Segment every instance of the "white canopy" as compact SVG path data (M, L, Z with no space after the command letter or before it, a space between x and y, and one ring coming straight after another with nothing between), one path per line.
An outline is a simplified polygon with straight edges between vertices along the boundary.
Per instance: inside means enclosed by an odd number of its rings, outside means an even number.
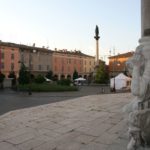
M115 82L115 88L116 90L124 88L128 88L126 87L130 86L131 80L132 79L126 76L122 73L119 74L119 75L114 78L116 79L112 78L111 77L110 83L110 87L113 88L114 86L114 80Z
M52 80L45 77L44 76L45 81L50 82L52 82Z
M81 77L76 79L74 80L76 81L85 81L86 79Z

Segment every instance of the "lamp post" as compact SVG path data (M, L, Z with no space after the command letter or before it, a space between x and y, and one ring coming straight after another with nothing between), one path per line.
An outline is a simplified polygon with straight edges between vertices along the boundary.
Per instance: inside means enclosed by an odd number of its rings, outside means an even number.
M32 95L31 86L31 50L29 53L29 87L28 94L31 95Z
M113 67L113 71L114 83L113 88L113 92L116 92L116 89L115 85L116 87L115 82L115 62L114 60ZM114 59L115 59L115 58L114 57Z
M32 50L30 50L29 55L29 87L28 94L31 95L32 95L31 84L31 65L32 53L36 53L36 50L34 49Z
M116 92L116 88L115 85L116 87L115 82L115 48L113 52L114 54L113 67L113 75L114 79L113 92Z

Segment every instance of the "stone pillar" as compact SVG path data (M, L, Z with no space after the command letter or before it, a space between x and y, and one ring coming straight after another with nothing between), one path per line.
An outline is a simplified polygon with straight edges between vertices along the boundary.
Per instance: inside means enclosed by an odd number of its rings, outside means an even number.
M128 129L130 137L129 139L130 139L129 143L127 147L128 150L150 150L150 0L141 0L141 38L139 41L139 45L136 49L134 54L132 58L129 59L127 63L127 67L131 70L132 75L131 90L132 93L135 97L132 101L131 103L126 106L125 106L124 110L129 113L128 123L129 127Z
M96 40L96 65L99 65L99 42L100 41Z
M96 61L95 59L96 63L96 66L100 65L99 64L99 37L100 39L99 34L99 29L97 25L96 24L95 34L94 38L96 39L96 59L95 57Z
M142 37L146 36L150 36L150 0L141 0L141 35Z

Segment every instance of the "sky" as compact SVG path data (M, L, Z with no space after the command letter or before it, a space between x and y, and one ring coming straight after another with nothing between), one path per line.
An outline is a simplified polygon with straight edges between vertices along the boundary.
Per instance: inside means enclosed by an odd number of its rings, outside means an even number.
M48 47L53 50L56 48L59 49L79 50L86 54L90 55L95 56L96 52L96 43L94 38L95 30L95 26L98 25L100 37L99 42L99 54L101 59L105 60L108 55L112 55L125 52L134 51L137 45L141 35L141 21L140 4L140 0L0 0L0 40L7 42L12 42L20 44L33 45L34 42L39 48L43 46Z

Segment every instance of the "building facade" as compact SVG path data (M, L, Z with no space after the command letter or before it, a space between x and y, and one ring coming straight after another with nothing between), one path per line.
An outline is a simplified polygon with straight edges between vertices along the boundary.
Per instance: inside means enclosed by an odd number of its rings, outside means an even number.
M16 75L18 74L19 70L19 63L18 65L19 57L19 48L17 47L13 44L0 42L0 71L5 74L6 77L8 77L8 76L11 71L14 71Z
M82 73L84 78L88 78L88 76L92 74L94 72L95 62L95 57L87 55L84 55L83 60L83 73Z
M53 68L52 66L53 74L59 79L64 78L68 78L72 79L73 78L73 74L75 70L77 71L79 76L82 77L88 77L89 73L91 73L93 71L95 59L94 57L90 56L84 54L79 51L75 51L59 50L55 50L53 53L52 60Z
M39 74L46 75L48 71L52 71L54 76L58 79L64 78L68 78L73 79L73 74L75 70L77 71L79 76L81 77L88 78L89 75L93 72L95 64L95 57L84 54L80 51L54 50L54 51L44 48L35 47L35 45L31 46L24 45L12 43L2 42L0 42L0 71L5 74L6 77L13 71L17 77L19 76L19 72L21 64L22 62L27 68L27 70L31 72L31 74L35 75Z
M113 77L119 74L120 73L126 73L124 74L129 75L129 73L126 66L126 62L129 58L133 56L134 52L127 52L129 53L120 54L113 56L109 57L109 69L110 77Z
M52 69L52 51L44 48L40 48L33 46L29 46L17 44L12 43L0 42L0 71L5 74L6 78L7 78L10 73L11 72L13 71L17 77L19 76L19 72L21 64L22 63L24 63L27 68L28 71L35 75L38 74L45 74L50 70Z
M52 51L44 48L40 48L33 46L32 47L28 46L23 46L23 45L19 47L20 49L20 62L25 64L25 65L32 74L35 75L39 74L46 75L48 71L52 70Z

